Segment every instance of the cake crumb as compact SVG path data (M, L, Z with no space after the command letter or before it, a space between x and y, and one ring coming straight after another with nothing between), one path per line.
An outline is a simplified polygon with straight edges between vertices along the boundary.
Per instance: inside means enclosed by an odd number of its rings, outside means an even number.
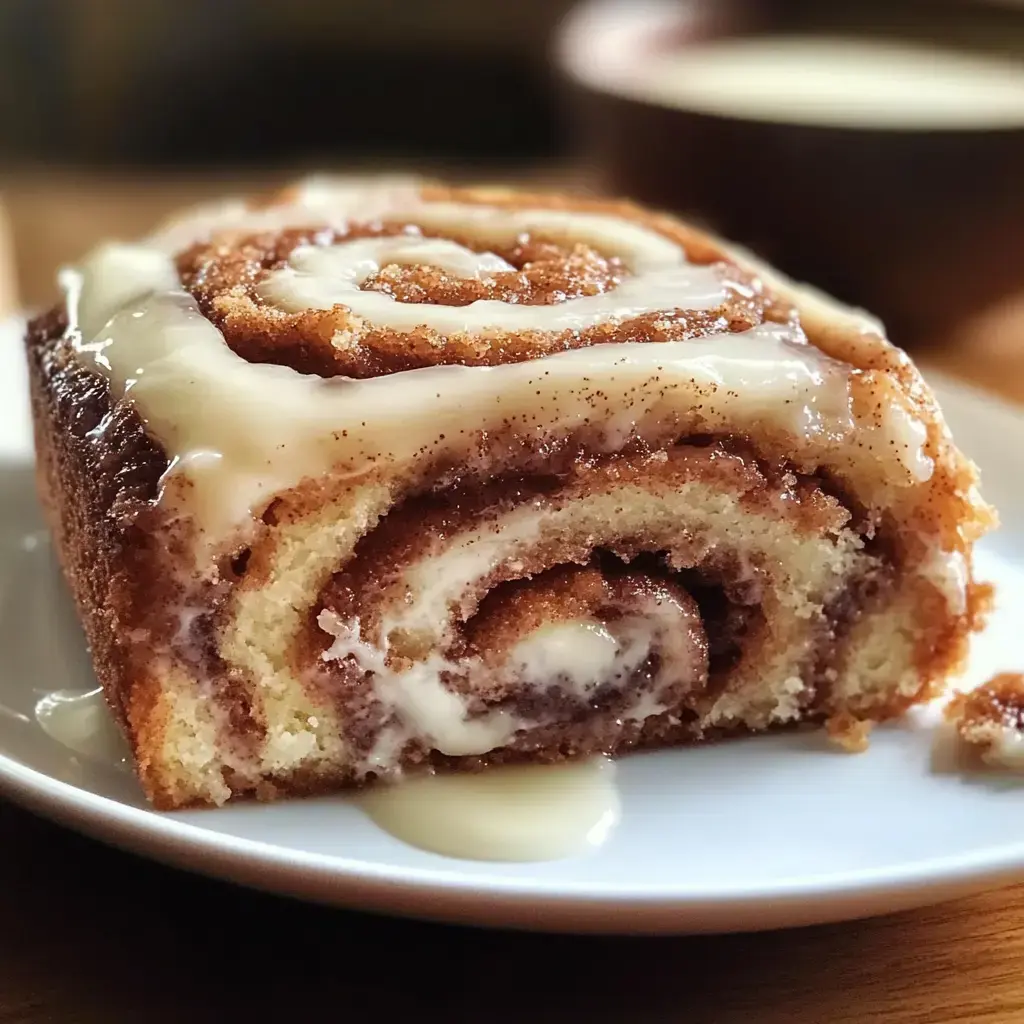
M985 763L992 766L1019 771L1024 770L1024 674L1004 671L973 690L956 694L947 706L945 713L947 720L954 723L961 740L979 753Z
M869 737L874 723L859 719L848 712L843 712L827 720L826 726L828 737L833 743L848 753L861 753L867 750L869 745Z

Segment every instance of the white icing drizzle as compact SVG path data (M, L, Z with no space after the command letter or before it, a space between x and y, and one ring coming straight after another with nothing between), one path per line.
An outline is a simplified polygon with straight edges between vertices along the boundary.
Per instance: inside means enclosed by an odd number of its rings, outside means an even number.
M611 834L621 815L621 802L615 779L615 765L605 757L558 765L498 767L479 774L429 775L406 780L399 786L377 786L359 799L359 804L377 825L402 841L439 854L464 859L518 862L551 860L578 855L603 843Z
M623 645L604 624L596 622L580 621L554 624L538 630L517 643L510 653L507 668L517 676L543 685L550 680L563 679L574 696L585 698L605 681L621 674L629 674L642 663L648 652L648 645L638 642Z
M502 709L469 719L464 699L444 685L441 678L446 671L465 671L466 665L454 665L437 652L403 670L394 670L388 665L386 648L364 641L359 634L359 624L347 622L326 609L318 614L317 624L335 640L322 656L324 661L338 661L351 658L364 671L371 674L376 695L385 708L397 716L395 722L385 730L377 749L368 758L369 767L384 767L392 762L394 751L413 736L426 737L434 749L451 756L481 754L507 743L520 724Z
M585 699L604 684L625 681L642 666L657 647L661 656L659 672L673 682L680 680L695 682L700 680L700 654L685 626L687 612L669 598L652 598L642 601L636 613L617 619L612 627L597 621L576 621L553 624L531 633L512 648L500 671L542 690L554 684L561 685L578 698ZM666 710L666 706L645 690L623 717L643 719ZM658 688L667 681L663 677Z
M556 305L519 305L497 300L478 300L464 306L402 303L385 293L361 290L360 285L387 263L433 265L464 277L480 278L512 267L492 254L476 254L450 242L400 237L356 240L332 246L303 246L294 251L287 266L270 274L259 288L261 296L289 312L344 306L377 326L406 332L424 326L444 334L475 334L490 330L513 331L581 331L607 322L620 322L654 312L709 309L721 305L727 296L717 269L685 263L679 247L671 247L675 257L663 267L648 259L652 266L623 281L613 291L569 299Z
M387 263L432 265L464 277L480 278L512 267L491 253L479 253L447 240L411 237L361 239L330 246L303 246L294 251L287 266L270 274L260 287L261 295L289 312L330 308L340 303L379 326L406 331L425 326L445 334L476 333L492 330L519 331L583 330L606 322L619 322L649 313L715 308L727 300L721 274L713 267L690 264L679 246L656 232L618 217L556 210L517 210L449 203L434 203L392 213L388 219L415 221L418 226L471 237L479 244L508 245L524 234L535 233L564 244L586 243L620 257L633 274L608 293L570 299L552 306L519 305L496 300L479 300L466 306L400 303L384 293L360 291L360 285Z
M130 754L127 744L110 711L100 687L85 691L59 690L46 694L37 701L34 711L36 720L46 734L75 753L95 762L124 767L130 762Z
M330 610L320 611L316 622L334 640L321 657L324 662L351 660L370 677L376 699L390 717L364 767L368 770L387 769L402 746L411 739L426 738L434 749L451 756L481 754L510 742L518 731L538 722L499 708L472 716L466 698L445 684L448 677L467 678L475 690L480 683L496 681L543 694L555 687L584 702L603 685L623 686L656 650L659 654L659 676L652 689L638 686L631 705L622 712L622 718L640 720L667 710L655 692L675 683L702 684L705 664L702 643L686 626L694 612L667 595L642 597L628 614L608 624L589 618L548 624L519 639L499 662L487 663L481 656L452 662L436 649L421 661L394 667L388 663L389 629L387 622L378 637L363 637L359 621L346 621ZM476 577L463 577L462 589Z
M555 209L523 209L470 204L435 202L422 204L407 214L400 214L393 218L414 220L417 225L474 239L478 244L491 245L511 244L523 234L534 234L570 247L577 243L586 244L608 255L618 256L634 275L642 275L648 271L680 266L686 262L685 254L678 244L649 228L614 215Z
M936 587L945 598L952 614L962 614L966 611L967 589L970 575L966 559L963 553L957 551L947 552L936 548L922 563L918 571Z
M188 510L213 545L280 491L333 469L351 473L387 463L396 474L425 453L464 455L473 448L473 431L498 432L513 417L534 418L537 439L562 436L596 419L612 448L632 434L655 431L662 422L705 401L707 422L718 425L762 419L798 436L839 439L851 430L847 368L799 341L799 331L769 322L746 332L679 342L591 346L527 362L490 367L436 366L360 381L304 375L284 366L250 363L235 354L188 294L176 288L172 260L144 247L106 246L78 270L64 272L72 341L82 363L109 379L115 396L128 394L148 428L173 456L167 479L184 474L191 484Z
M1024 733L1011 725L994 725L984 730L984 744L981 753L981 760L991 767L1013 772L1024 772Z

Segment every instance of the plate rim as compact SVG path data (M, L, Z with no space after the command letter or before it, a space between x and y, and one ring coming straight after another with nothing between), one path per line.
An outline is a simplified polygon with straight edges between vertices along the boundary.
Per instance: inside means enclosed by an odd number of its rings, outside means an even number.
M73 786L0 753L0 792L24 808L101 842L192 873L314 903L436 921L550 932L583 932L608 935L743 932L851 920L917 907L1000 887L1024 877L1024 840L964 853L910 861L894 867L809 876L712 891L681 888L603 887L594 883L505 878L485 879L419 868L389 866L298 850L211 830Z

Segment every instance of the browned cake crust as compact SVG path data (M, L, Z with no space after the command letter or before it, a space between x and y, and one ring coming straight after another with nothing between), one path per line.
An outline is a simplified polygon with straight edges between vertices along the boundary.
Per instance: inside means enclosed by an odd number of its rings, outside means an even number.
M974 468L954 449L930 393L903 353L693 230L629 206L504 193L435 189L429 198L495 206L585 209L628 217L684 245L691 262L722 267L728 300L717 309L653 314L583 331L440 336L431 330L397 331L362 321L344 307L289 314L260 298L259 283L302 245L408 233L408 223L372 222L259 231L231 228L182 248L175 263L183 286L240 357L328 377L368 378L435 365L499 366L595 344L689 340L741 333L763 323L803 325L807 343L852 368L851 399L867 418L896 401L924 424L931 477L888 503L883 462L875 495L870 458L829 466L766 420L756 432L706 430L699 410L665 425L663 441L627 442L618 451L596 448L587 429L542 441L514 423L480 441L471 462L428 452L398 478L349 467L271 495L244 532L223 538L208 563L194 572L187 481L172 515L161 495L171 459L136 407L75 353L64 304L30 322L27 339L40 490L57 551L84 626L99 680L128 734L146 795L162 808L338 789L422 763L469 769L504 760L554 760L583 753L698 740L827 718L848 735L936 694L964 660L969 634L980 626L990 592L970 578L970 545L993 519L976 494ZM620 260L595 248L525 235L504 249L456 237L468 249L494 251L515 269L481 281L418 265L385 266L361 285L405 302L462 306L488 297L515 304L556 306L572 297L612 292L629 273ZM392 714L373 680L414 668L433 655L444 656L444 687L463 701L469 721L512 715L522 727L487 750L451 753L414 731L396 731L388 761L380 753ZM415 600L417 571L481 536L510 536L526 509L540 533L464 585L454 605L416 629L396 629L379 672L356 647ZM582 697L565 681L538 687L523 645L548 628L583 623L613 631L620 654L638 621L651 650L639 664ZM272 613L296 545L309 547L324 564L294 579L303 599L278 621ZM921 569L937 549L959 555L967 576L959 605ZM764 670L797 647L804 653L776 679ZM339 520L353 523L350 540L323 539ZM802 603L795 614L782 607L795 587ZM714 503L729 495L728 521Z
M153 578L152 550L158 539L145 528L145 514L156 494L159 479L168 462L159 445L148 436L137 414L127 404L112 410L107 383L54 350L67 325L63 308L59 307L28 322L27 348L39 492L56 551L85 630L97 675L115 711L124 720L131 704L144 700L144 675L131 665L123 626L143 620L143 594L161 581ZM108 418L111 426L98 435L94 430Z

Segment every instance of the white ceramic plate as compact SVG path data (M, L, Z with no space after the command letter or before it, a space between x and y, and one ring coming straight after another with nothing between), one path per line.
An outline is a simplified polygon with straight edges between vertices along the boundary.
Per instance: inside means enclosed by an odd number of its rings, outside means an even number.
M502 864L451 860L406 846L377 829L357 807L337 798L166 815L147 809L131 774L77 757L43 733L32 715L37 697L54 689L87 689L93 681L79 630L40 527L34 499L19 347L8 330L0 350L0 707L0 791L39 812L98 838L182 867L282 893L338 905L478 924L623 933L749 930L866 916L921 905L1024 878L1024 781L944 769L930 716L877 732L867 753L854 757L833 751L817 736L782 736L734 742L714 747L632 756L619 764L624 817L608 843L583 857L541 864ZM1005 526L980 554L980 571L1002 585L999 608L988 633L976 645L970 676L979 680L1000 669L1024 668L1019 632L1024 593L1024 417L990 397L942 382L939 391L958 439L986 470L986 492L1001 507Z

